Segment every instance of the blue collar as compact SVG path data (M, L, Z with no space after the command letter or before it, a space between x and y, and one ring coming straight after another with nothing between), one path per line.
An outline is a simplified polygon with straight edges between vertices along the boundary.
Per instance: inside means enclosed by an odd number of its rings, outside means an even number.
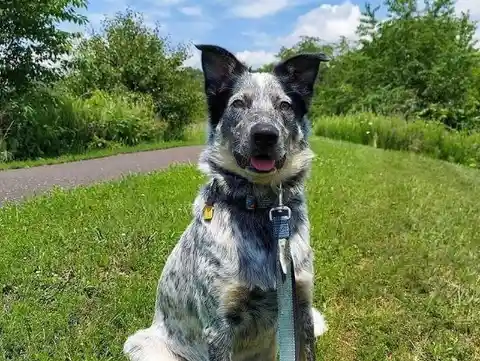
M233 198L225 195L219 188L218 182L215 178L207 187L207 196L206 205L213 206L214 203L221 202L231 205L237 206L250 211L254 211L257 209L270 209L276 206L278 201L277 196L273 193L261 198L258 198L253 195L253 191L245 196Z

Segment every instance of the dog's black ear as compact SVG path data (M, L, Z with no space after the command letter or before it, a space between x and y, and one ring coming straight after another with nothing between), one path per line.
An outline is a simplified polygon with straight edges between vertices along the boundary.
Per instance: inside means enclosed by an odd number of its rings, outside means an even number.
M244 72L248 71L247 67L238 60L233 54L221 47L213 45L196 45L194 46L202 52L201 60L205 84L205 92L207 96L207 101L209 113L209 120L211 124L211 128L214 129L220 121L232 92L232 88L236 78Z
M248 71L247 67L243 64L231 53L220 46L199 44L194 46L202 52L201 55L201 62L204 75L206 92L216 94L225 89L235 76L241 75L243 72Z
M293 56L281 62L274 67L273 72L286 87L290 91L292 91L300 95L307 106L308 106L313 93L314 84L318 74L320 63L329 61L329 58L323 53L304 53Z

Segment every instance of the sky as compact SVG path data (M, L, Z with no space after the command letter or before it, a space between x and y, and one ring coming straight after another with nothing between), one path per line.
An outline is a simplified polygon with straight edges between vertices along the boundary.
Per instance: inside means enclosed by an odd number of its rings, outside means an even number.
M203 43L219 45L229 50L249 65L256 67L275 60L275 55L282 46L292 46L302 35L319 37L326 41L336 41L342 36L355 40L355 33L365 1L360 0L213 0L90 0L88 10L81 12L87 15L91 27L96 28L105 15L110 16L129 7L144 14L147 24L161 23L162 35L168 35L173 43L181 42L186 44ZM456 0L457 12L469 10L473 20L480 20L480 0ZM200 67L200 53L190 45L192 57L186 61L186 65ZM371 5L379 5L383 0L370 0ZM476 34L480 41L480 25Z

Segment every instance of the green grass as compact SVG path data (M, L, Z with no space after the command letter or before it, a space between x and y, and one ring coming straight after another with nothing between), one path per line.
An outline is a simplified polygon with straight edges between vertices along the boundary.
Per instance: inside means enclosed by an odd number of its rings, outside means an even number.
M200 145L204 143L205 139L205 131L199 127L203 127L203 123L196 123L187 130L185 140L177 141L171 141L167 142L163 141L150 142L146 143L141 143L135 146L130 146L120 145L103 149L96 149L82 153L72 154L68 154L57 157L47 158L40 158L31 160L2 162L0 160L0 170L26 168L52 164L56 164L89 159L93 159L125 153L131 153L145 151L162 149L185 146L192 145Z
M339 140L344 140L359 144L369 145L383 149L404 150L427 155L431 157L461 164L474 168L480 168L480 132L472 133L461 131L447 130L442 123L432 122L427 122L423 120L407 121L399 117L378 116L368 113L358 113L346 116L328 116L320 118L315 122L314 131L316 135Z
M480 223L480 172L476 170L407 153L386 151L363 146L326 140L316 140L313 145L317 155L308 188L308 195L316 271L315 303L326 315L330 329L317 343L318 360L338 361L417 360L480 360L480 236L477 228ZM199 186L204 180L194 167L178 166L170 171L129 177L121 181L68 191L55 190L51 195L33 199L19 206L10 206L0 210L0 281L2 304L0 311L0 360L121 360L121 349L127 335L151 323L158 277L166 258L191 218L191 203Z

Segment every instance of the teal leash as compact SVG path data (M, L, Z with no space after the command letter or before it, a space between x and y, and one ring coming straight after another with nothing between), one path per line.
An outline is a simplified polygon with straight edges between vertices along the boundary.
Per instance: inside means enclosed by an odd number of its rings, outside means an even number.
M291 209L287 206L283 205L283 190L280 184L279 193L279 205L270 210L269 217L273 224L273 233L278 246L277 257L276 277L277 291L278 316L277 333L277 341L279 357L279 361L295 361L299 360L299 345L297 336L295 332L295 325L296 321L295 312L296 307L295 282L293 263L291 255L289 238L290 236L290 226L289 221L291 217Z

